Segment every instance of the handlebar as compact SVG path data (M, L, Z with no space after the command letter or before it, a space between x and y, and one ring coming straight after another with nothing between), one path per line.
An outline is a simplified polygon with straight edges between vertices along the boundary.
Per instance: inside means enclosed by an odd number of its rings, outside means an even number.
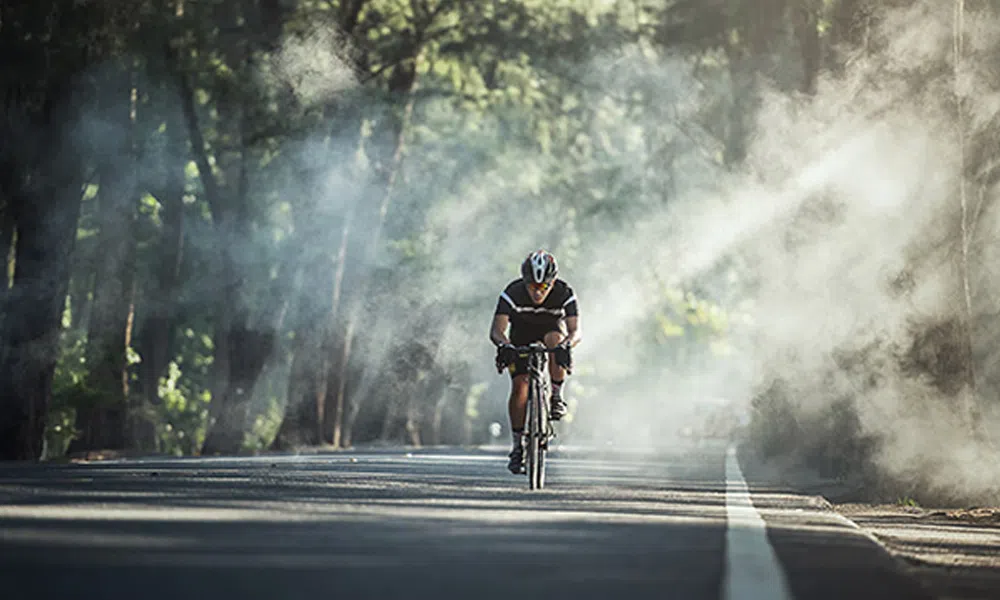
M553 354L561 350L560 346L549 348L540 342L534 342L527 345L516 346L512 345L511 348L513 352L522 357L526 355ZM498 362L497 367L498 373L502 371L505 366ZM567 372L571 372L572 366L565 366Z
M536 353L540 354L545 353L554 353L557 348L548 348L538 343L533 343L533 344L521 346L512 346L513 350L519 353Z

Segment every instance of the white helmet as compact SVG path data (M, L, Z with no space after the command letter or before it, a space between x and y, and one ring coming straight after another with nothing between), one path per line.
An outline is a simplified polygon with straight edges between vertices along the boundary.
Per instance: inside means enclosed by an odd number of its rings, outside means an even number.
M522 264L521 271L525 283L533 283L537 284L550 283L555 280L558 274L558 266L554 257L549 253L543 250L538 250L528 255Z

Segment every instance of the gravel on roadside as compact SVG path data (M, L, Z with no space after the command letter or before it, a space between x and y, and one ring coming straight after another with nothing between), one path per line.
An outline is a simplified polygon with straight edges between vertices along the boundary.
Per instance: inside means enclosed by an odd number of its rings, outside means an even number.
M1000 507L974 507L958 509L938 509L904 505L851 503L833 504L834 509L873 536L892 554L901 560L907 570L924 584L927 589L944 600L995 600L1000 598Z

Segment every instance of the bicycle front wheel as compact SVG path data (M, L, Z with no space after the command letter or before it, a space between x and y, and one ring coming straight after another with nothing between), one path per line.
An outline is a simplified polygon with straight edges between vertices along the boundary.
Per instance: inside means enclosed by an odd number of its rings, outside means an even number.
M534 490L543 488L545 481L546 414L542 405L543 397L541 386L536 380L532 385L530 392L529 404L528 447L528 465L529 489Z

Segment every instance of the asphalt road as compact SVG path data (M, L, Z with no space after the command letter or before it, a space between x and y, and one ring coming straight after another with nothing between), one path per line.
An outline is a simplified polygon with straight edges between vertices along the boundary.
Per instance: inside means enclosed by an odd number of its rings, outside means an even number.
M139 460L65 465L0 464L0 596L6 599L299 598L486 598L661 599L918 599L928 597L873 540L815 498L768 489L747 478L723 445L644 454L566 448L551 456L546 490L529 492L524 478L506 473L506 449L388 449L313 455L218 459Z

